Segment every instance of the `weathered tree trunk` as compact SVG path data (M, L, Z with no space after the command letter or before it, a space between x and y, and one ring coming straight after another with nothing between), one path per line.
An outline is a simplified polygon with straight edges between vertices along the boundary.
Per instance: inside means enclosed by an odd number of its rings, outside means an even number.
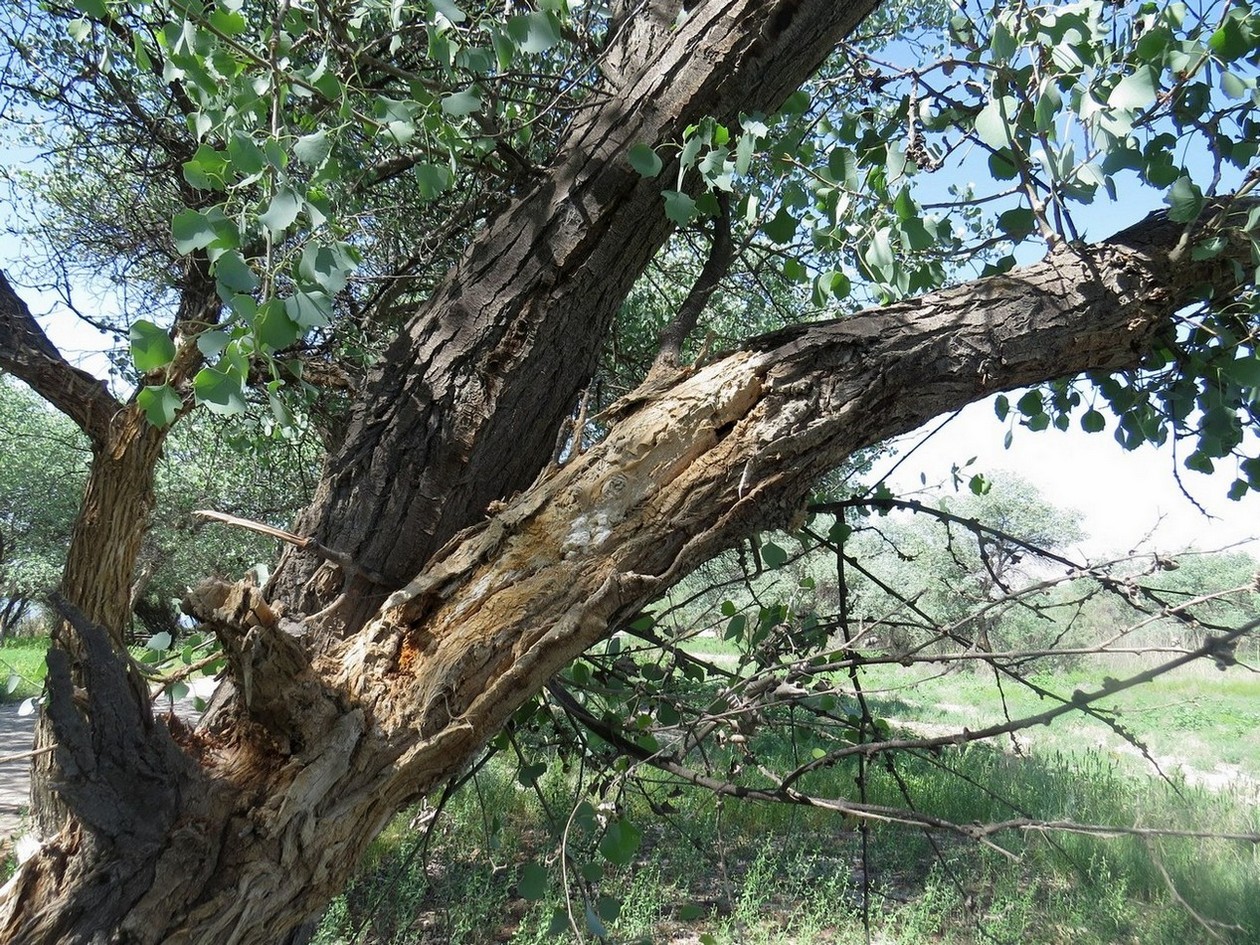
M157 466L168 431L151 426L134 402L125 405L112 396L104 382L69 364L49 341L27 307L0 274L0 368L12 373L76 422L91 442L93 458L84 496L73 527L59 593L75 604L86 620L107 629L112 647L123 651L131 613L133 574L155 502L154 486ZM31 800L33 826L40 835L55 835L69 814L53 786L59 776L55 756L38 753L32 765ZM213 282L203 264L190 267L178 317L207 323L207 313L216 304ZM61 623L54 631L54 644L83 666L81 643L71 628ZM173 380L190 377L200 364L200 353L191 344L169 374ZM50 719L42 714L36 727L36 749L55 742ZM135 673L129 673L132 688L147 708L144 685ZM82 676L76 671L74 685L82 685Z
M132 577L155 501L154 484L156 469L167 431L150 426L137 408L119 406L110 423L103 443L93 443L93 460L83 500L72 531L61 589L62 595L76 603L88 620L109 629L112 644L121 651L125 646L125 631L130 622ZM57 774L53 755L37 755L32 764L31 810L35 827L41 834L50 835L58 831L67 813L51 786ZM63 623L54 632L55 644L82 659L79 642ZM48 716L41 716L37 726L36 747L42 747L55 741ZM134 686L141 692L143 683L136 676Z
M854 452L993 392L1088 370L1131 369L1202 280L1229 292L1234 269L1167 256L1181 228L1153 219L1099 246L1061 250L1041 264L846 320L808 325L768 336L624 405L606 440L540 480L495 514L450 540L427 568L390 596L361 631L312 660L294 634L290 618L248 586L205 588L197 606L223 638L240 692L237 723L221 736L154 725L100 631L80 616L73 621L88 652L85 708L74 697L67 660L59 653L50 664L50 715L57 730L60 791L77 816L72 825L21 868L3 903L0 926L12 942L271 943L323 905L344 883L365 846L396 810L444 783L555 672L705 559L758 529L790 520L816 476Z

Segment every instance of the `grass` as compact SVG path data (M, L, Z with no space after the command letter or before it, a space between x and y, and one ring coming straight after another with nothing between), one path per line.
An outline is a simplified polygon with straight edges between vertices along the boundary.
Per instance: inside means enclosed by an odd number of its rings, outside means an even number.
M45 655L50 641L46 636L5 639L0 645L0 671L8 682L0 692L0 702L14 702L38 695L41 690L46 669Z
M710 793L645 777L637 786L609 770L584 792L559 758L542 752L550 762L535 791L519 783L516 764L498 755L454 799L436 825L427 866L404 822L376 843L359 877L326 915L318 940L325 945L576 941L569 916L589 942L593 927L615 942L679 942L750 945L862 942L862 878L870 880L872 941L902 945L960 945L988 941L1053 945L1190 945L1219 941L1190 913L1192 909L1233 945L1260 945L1260 853L1255 846L1219 840L1004 833L996 850L946 834L893 824L872 825L864 863L861 831L843 817L817 809L716 800ZM1019 755L1006 745L974 744L896 761L897 778L880 765L869 768L869 802L913 808L961 823L990 822L1025 814L1040 819L1260 833L1260 806L1241 789L1196 787L1174 772L1170 786L1132 757L1099 746L1075 723L1039 730ZM1251 681L1212 673L1178 678L1165 690L1139 691L1119 707L1134 729L1163 746L1193 732L1206 747L1230 742L1256 708ZM964 721L1001 715L1001 707L984 678L957 675L874 697L895 725L944 723L944 695ZM633 858L618 864L600 855L600 831L623 816L644 834ZM840 765L814 773L803 789L854 797L853 768ZM753 740L755 755L769 768L791 756L792 747L765 733ZM547 885L527 899L521 892L527 863L547 866ZM1012 713L1044 708L1039 699L1007 690ZM558 848L563 833L568 857L568 902L560 874ZM1254 764L1252 748L1242 748L1243 766ZM1058 688L1087 682L1061 677Z

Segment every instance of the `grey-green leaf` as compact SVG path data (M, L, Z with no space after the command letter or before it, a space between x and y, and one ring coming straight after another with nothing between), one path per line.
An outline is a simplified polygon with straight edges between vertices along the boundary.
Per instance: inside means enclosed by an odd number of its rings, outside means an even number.
M129 339L132 357L138 371L145 374L163 368L172 361L176 353L176 346L166 331L149 321L141 319L132 324L129 333Z
M645 144L637 144L628 151L628 160L632 167L643 177L651 179L659 175L663 167L663 162L651 147Z
M156 427L165 428L174 422L181 403L179 395L167 384L145 386L137 395L137 404L144 412L149 423Z
M272 198L267 208L259 217L259 222L271 232L273 236L282 235L295 221L302 206L302 202L298 195L290 187L280 187Z
M294 154L297 159L309 165L316 167L321 166L327 159L331 152L332 144L331 138L325 129L298 138L294 145Z

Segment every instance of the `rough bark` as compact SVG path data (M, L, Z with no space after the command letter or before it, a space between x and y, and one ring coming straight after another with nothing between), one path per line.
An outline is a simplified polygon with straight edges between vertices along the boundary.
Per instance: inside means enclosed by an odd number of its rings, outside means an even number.
M454 537L427 568L390 596L361 631L313 660L292 632L292 617L249 586L210 585L201 591L196 607L223 638L241 694L235 724L219 736L150 724L90 622L74 621L94 660L86 709L66 690L67 669L54 666L50 714L57 729L63 792L80 818L20 869L0 912L0 928L12 942L271 943L323 905L344 883L363 849L396 809L434 789L460 770L520 704L540 690L554 673L706 558L757 530L792 519L815 477L854 451L996 391L1076 373L1134 367L1201 281L1230 292L1235 268L1167 257L1181 229L1154 218L1097 247L1062 250L1035 266L848 319L777 332L622 405L606 440L540 480L490 518Z
M314 503L296 529L357 561L365 572L386 576L384 587L358 573L338 574L314 556L291 551L273 579L274 594L309 615L337 601L326 623L345 634L359 628L389 592L407 581L454 533L481 519L488 504L525 488L549 459L556 430L594 369L607 329L633 282L672 230L662 211L660 182L642 179L624 157L635 144L659 145L682 140L686 127L707 116L733 125L740 111L774 110L877 5L873 0L839 4L829 0L726 0L696 4L678 29L667 28L677 17L678 3L653 2L629 17L613 37L608 77L558 148L557 158L526 193L511 202L478 238L376 366L341 450L331 461ZM667 163L662 180L677 171Z
M132 607L132 585L136 564L155 502L154 486L157 466L168 431L150 425L134 401L124 404L111 395L104 382L69 364L44 333L30 311L0 273L0 368L19 378L76 423L90 440L93 454L89 477L67 550L60 592L88 622L107 628L113 647L123 650ZM50 836L58 832L68 812L50 785L59 775L55 756L40 754L32 765L32 817L37 832ZM218 307L213 285L203 260L190 267L176 320L207 323L207 313ZM166 377L175 385L187 379L201 364L201 355L194 343L184 344ZM78 637L63 623L53 632L56 643L81 667L87 662ZM53 742L50 718L41 715L36 732L37 749Z

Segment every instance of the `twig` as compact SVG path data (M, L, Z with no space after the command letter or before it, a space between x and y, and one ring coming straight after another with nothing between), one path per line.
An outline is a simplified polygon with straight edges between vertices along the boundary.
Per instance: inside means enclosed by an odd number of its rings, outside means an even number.
M196 517L212 520L258 533L292 545L304 551L309 551L340 566L345 570L362 576L375 584L389 588L397 588L397 583L379 573L361 566L345 553L327 547L312 536L302 536L255 521L212 510L195 510L191 514Z

